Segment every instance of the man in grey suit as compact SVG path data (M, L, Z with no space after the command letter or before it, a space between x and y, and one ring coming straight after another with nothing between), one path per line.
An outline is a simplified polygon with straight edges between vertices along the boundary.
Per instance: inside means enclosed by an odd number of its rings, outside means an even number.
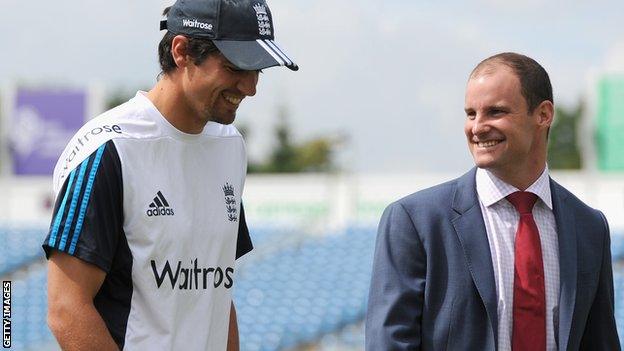
M614 300L609 228L602 213L589 207L549 177L546 161L548 133L554 114L551 84L547 72L531 58L514 53L503 53L488 58L477 65L468 79L465 100L465 133L476 167L457 179L410 195L390 205L382 216L377 239L366 323L366 351L409 350L620 350L614 316Z

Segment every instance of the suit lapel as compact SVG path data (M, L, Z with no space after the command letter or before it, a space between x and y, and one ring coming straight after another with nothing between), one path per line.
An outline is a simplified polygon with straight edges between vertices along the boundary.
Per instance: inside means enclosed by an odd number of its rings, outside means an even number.
M559 339L559 349L563 350L567 349L575 305L576 290L577 284L577 240L575 220L573 212L569 207L566 201L566 193L563 188L551 179L550 183L553 202L553 211L556 223L558 236L560 275L559 320L558 341Z
M459 239L474 283L484 303L492 328L496 346L498 342L498 326L497 301L494 275L489 244L481 210L476 191L476 168L473 169L458 179L453 200L453 209L458 215L452 219L452 223Z

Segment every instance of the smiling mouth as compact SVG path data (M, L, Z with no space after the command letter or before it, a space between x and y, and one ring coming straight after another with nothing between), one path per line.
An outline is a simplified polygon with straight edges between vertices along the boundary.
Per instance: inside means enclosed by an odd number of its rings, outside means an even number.
M242 97L238 97L231 95L222 94L223 98L228 102L233 105L238 106L241 102L243 98Z
M488 148L493 147L497 145L503 141L504 140L490 140L492 141L487 141L477 142L473 143L475 144L480 148Z

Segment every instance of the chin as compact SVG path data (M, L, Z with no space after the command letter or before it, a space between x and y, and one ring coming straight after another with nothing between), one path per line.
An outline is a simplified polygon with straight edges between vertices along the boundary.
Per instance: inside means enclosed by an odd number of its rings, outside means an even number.
M233 123L235 119L233 116L231 119L228 119L222 122L219 123L226 125L229 125Z
M221 116L217 118L213 119L214 122L225 125L228 125L233 123L235 119L235 114L234 114L230 116Z
M496 166L496 161L490 158L475 156L473 156L474 161L476 166L483 169L490 169Z

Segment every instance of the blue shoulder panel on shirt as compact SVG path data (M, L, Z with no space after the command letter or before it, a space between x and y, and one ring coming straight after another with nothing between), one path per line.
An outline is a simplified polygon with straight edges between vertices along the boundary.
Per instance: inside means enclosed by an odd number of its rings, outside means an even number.
M71 244L69 250L69 254L73 254L81 231L87 207L95 178L102 155L106 144L104 144L98 148L95 158L92 165L83 197L78 218Z
M81 165L75 187L73 191L72 199L65 223L64 228L58 248L60 251L65 250L65 246L68 238L70 229L74 218L74 216L78 202L79 195L81 191L85 173L86 173L86 169L91 157L86 158Z
M69 181L61 204L57 212L56 216L50 236L48 243L49 246L54 247L55 245L58 232L63 215L66 203L68 198L71 191L75 176L75 169L70 174Z

